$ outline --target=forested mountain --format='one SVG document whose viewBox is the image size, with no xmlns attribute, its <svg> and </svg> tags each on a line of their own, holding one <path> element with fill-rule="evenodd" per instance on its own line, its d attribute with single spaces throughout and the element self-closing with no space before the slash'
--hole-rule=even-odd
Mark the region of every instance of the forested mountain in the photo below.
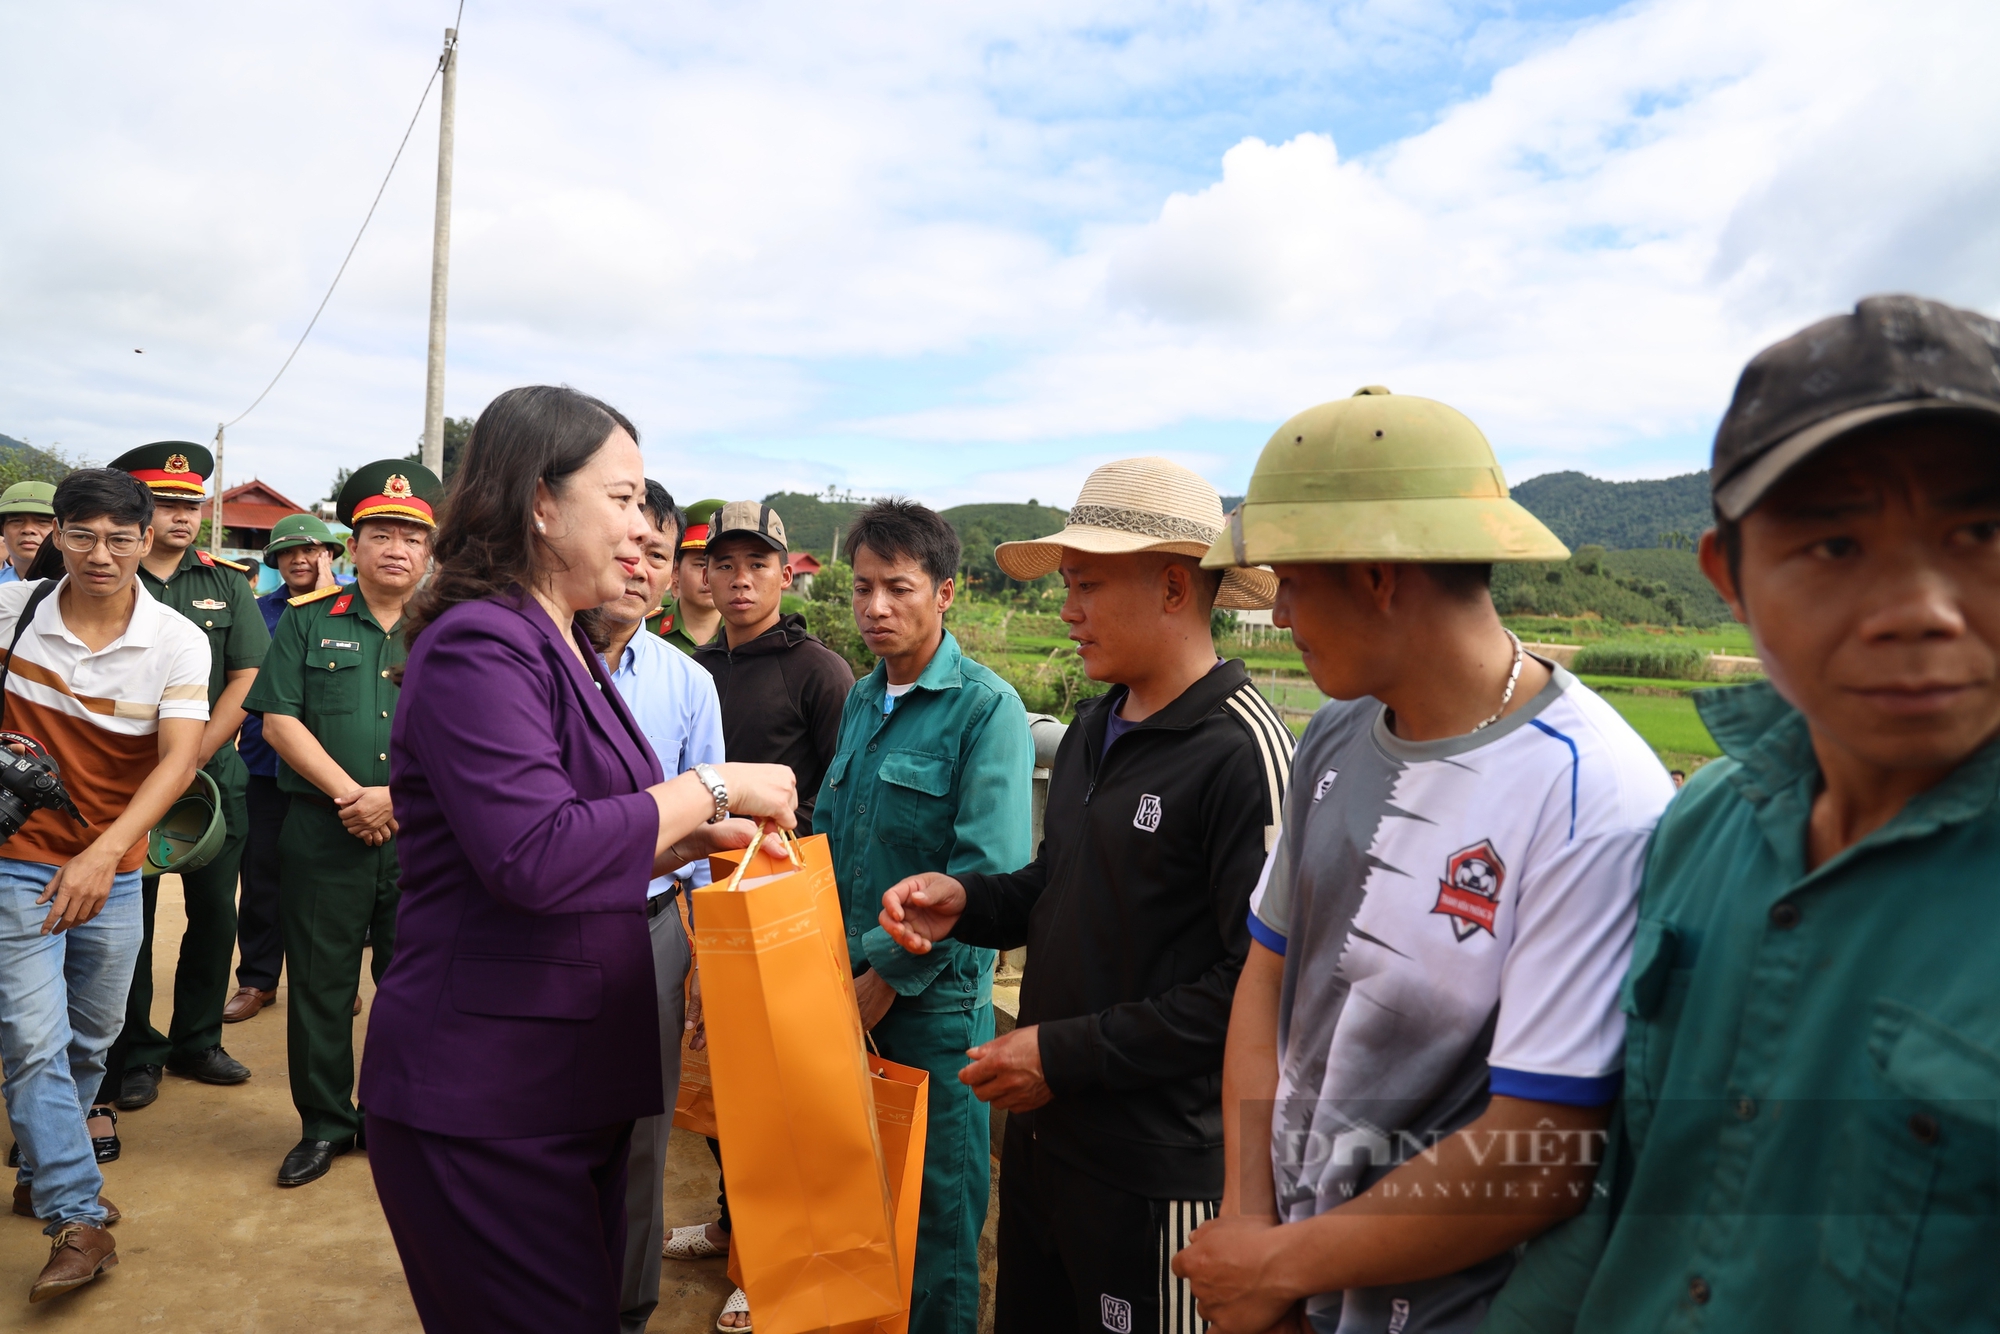
<svg viewBox="0 0 2000 1334">
<path fill-rule="evenodd" d="M 1570 548 L 1593 544 L 1618 550 L 1680 545 L 1688 547 L 1712 521 L 1707 472 L 1697 472 L 1665 479 L 1609 483 L 1572 470 L 1536 476 L 1511 488 L 1512 497 L 1543 521 Z"/>
<path fill-rule="evenodd" d="M 37 481 L 58 482 L 78 465 L 61 455 L 43 450 L 8 436 L 0 435 L 0 489 L 21 481 Z"/>
<path fill-rule="evenodd" d="M 1571 617 L 1594 615 L 1619 623 L 1715 625 L 1731 621 L 1730 612 L 1701 573 L 1693 551 L 1661 548 L 1610 552 L 1595 544 L 1577 548 L 1570 562 L 1496 563 L 1493 574 L 1493 598 L 1502 613 Z"/>
<path fill-rule="evenodd" d="M 866 505 L 867 501 L 847 502 L 804 493 L 780 492 L 765 496 L 762 502 L 776 511 L 784 523 L 790 549 L 797 551 L 810 551 L 823 560 L 829 556 L 836 527 L 843 533 L 855 514 Z"/>
<path fill-rule="evenodd" d="M 994 560 L 993 548 L 1000 543 L 1044 537 L 1063 528 L 1067 510 L 1031 502 L 1027 504 L 989 503 L 962 505 L 941 512 L 959 534 L 964 550 L 962 560 L 969 586 L 994 591 L 1011 584 Z"/>
</svg>

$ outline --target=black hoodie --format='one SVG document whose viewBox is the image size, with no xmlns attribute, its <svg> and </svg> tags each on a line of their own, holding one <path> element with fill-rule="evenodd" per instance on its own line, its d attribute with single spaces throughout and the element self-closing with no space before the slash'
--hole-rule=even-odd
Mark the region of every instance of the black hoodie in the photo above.
<svg viewBox="0 0 2000 1334">
<path fill-rule="evenodd" d="M 1221 1067 L 1233 993 L 1248 947 L 1247 904 L 1277 830 L 1294 741 L 1277 713 L 1257 692 L 1240 660 L 1223 663 L 1159 712 L 1132 727 L 1103 755 L 1107 716 L 1127 695 L 1122 686 L 1081 706 L 1054 759 L 1040 855 L 1016 874 L 964 876 L 968 904 L 953 938 L 988 948 L 1029 947 L 1018 1024 L 1037 1026 L 1042 1069 L 1055 1098 L 1024 1118 L 1042 1146 L 1071 1166 L 1128 1191 L 1158 1199 L 1219 1199 L 1223 1182 Z"/>
<path fill-rule="evenodd" d="M 847 661 L 809 633 L 802 615 L 784 614 L 772 629 L 731 651 L 725 630 L 693 656 L 713 676 L 720 704 L 727 761 L 787 765 L 795 772 L 798 794 L 797 820 L 800 830 L 808 829 L 821 783 L 836 751 L 842 709 L 856 679 Z"/>
</svg>

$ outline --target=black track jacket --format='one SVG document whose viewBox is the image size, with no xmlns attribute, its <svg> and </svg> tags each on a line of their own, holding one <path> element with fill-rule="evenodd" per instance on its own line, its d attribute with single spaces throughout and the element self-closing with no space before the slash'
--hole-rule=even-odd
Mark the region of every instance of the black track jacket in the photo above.
<svg viewBox="0 0 2000 1334">
<path fill-rule="evenodd" d="M 981 947 L 1029 949 L 1018 1023 L 1039 1026 L 1039 1053 L 1054 1100 L 1023 1118 L 1045 1149 L 1072 1166 L 1123 1189 L 1156 1199 L 1219 1199 L 1224 1173 L 1220 1096 L 1222 1060 L 1234 989 L 1248 948 L 1247 904 L 1277 830 L 1294 741 L 1278 714 L 1257 692 L 1242 662 L 1229 660 L 1103 752 L 1107 716 L 1127 695 L 1122 686 L 1081 706 L 1053 761 L 1042 847 L 1035 861 L 1014 874 L 964 876 L 968 904 L 953 937 Z"/>
</svg>

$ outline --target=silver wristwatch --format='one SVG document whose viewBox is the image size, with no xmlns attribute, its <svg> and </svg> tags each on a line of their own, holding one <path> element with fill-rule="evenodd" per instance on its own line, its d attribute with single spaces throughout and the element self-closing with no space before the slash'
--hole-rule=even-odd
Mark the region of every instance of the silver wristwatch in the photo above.
<svg viewBox="0 0 2000 1334">
<path fill-rule="evenodd" d="M 714 802 L 714 813 L 707 822 L 713 825 L 730 817 L 728 790 L 722 777 L 716 769 L 705 763 L 697 763 L 693 770 L 697 777 L 709 790 Z"/>
</svg>

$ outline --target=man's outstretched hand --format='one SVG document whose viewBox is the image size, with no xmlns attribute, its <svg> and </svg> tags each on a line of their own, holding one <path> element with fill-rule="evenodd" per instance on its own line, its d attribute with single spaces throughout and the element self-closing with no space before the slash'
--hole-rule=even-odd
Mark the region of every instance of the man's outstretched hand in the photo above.
<svg viewBox="0 0 2000 1334">
<path fill-rule="evenodd" d="M 1048 1103 L 1054 1096 L 1045 1079 L 1040 1059 L 1038 1027 L 1030 1024 L 967 1051 L 970 1063 L 958 1072 L 958 1079 L 970 1088 L 978 1099 L 1008 1112 L 1030 1111 Z"/>
<path fill-rule="evenodd" d="M 952 877 L 939 873 L 921 873 L 899 882 L 884 893 L 878 922 L 893 940 L 911 953 L 927 953 L 933 944 L 949 937 L 966 906 L 966 896 L 962 884 Z"/>
</svg>

